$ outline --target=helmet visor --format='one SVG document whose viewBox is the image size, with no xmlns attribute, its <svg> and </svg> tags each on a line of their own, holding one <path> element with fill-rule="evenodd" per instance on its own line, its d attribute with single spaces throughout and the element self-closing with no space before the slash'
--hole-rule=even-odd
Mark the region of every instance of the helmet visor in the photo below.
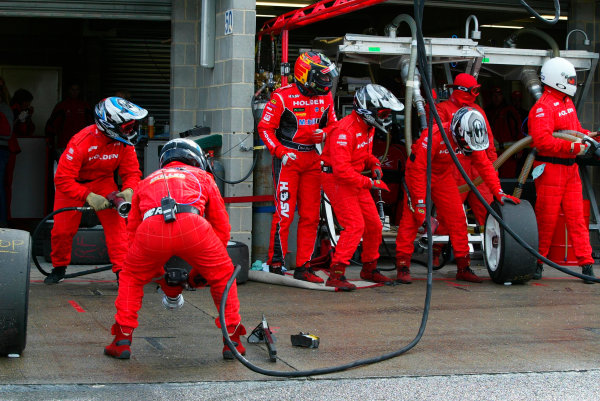
<svg viewBox="0 0 600 401">
<path fill-rule="evenodd" d="M 566 79 L 567 83 L 571 85 L 576 85 L 577 81 L 577 77 L 575 76 L 568 76 Z"/>
<path fill-rule="evenodd" d="M 121 124 L 121 131 L 124 135 L 128 136 L 130 135 L 136 130 L 137 126 L 137 120 L 131 120 Z"/>
<path fill-rule="evenodd" d="M 380 119 L 384 120 L 388 118 L 391 114 L 391 109 L 378 109 L 377 112 L 377 117 Z"/>
</svg>

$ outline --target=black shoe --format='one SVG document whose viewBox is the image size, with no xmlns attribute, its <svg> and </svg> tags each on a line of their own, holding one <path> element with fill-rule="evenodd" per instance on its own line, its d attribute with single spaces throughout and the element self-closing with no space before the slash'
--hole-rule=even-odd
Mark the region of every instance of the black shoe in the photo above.
<svg viewBox="0 0 600 401">
<path fill-rule="evenodd" d="M 269 272 L 280 275 L 284 275 L 281 264 L 275 264 L 269 266 Z"/>
<path fill-rule="evenodd" d="M 539 263 L 537 263 L 535 272 L 532 277 L 533 280 L 540 280 L 542 277 L 543 268 L 543 264 Z"/>
<path fill-rule="evenodd" d="M 60 266 L 58 267 L 54 267 L 49 275 L 44 279 L 44 283 L 49 285 L 54 284 L 56 284 L 63 280 L 66 272 L 66 266 Z"/>
<path fill-rule="evenodd" d="M 585 275 L 595 277 L 593 270 L 593 266 L 590 264 L 586 265 L 582 265 L 582 274 Z M 586 284 L 593 284 L 596 282 L 594 281 L 584 279 L 583 282 Z"/>
</svg>

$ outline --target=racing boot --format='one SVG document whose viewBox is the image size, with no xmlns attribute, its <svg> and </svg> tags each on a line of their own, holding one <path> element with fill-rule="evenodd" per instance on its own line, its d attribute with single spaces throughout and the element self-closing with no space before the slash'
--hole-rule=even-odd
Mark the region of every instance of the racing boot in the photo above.
<svg viewBox="0 0 600 401">
<path fill-rule="evenodd" d="M 582 274 L 585 275 L 595 277 L 593 270 L 593 266 L 590 264 L 586 265 L 582 265 Z M 593 284 L 596 282 L 594 281 L 584 279 L 583 282 L 586 284 Z"/>
<path fill-rule="evenodd" d="M 131 354 L 130 346 L 132 342 L 132 334 L 134 329 L 130 327 L 122 326 L 116 322 L 111 329 L 111 334 L 116 335 L 112 343 L 104 349 L 104 354 L 118 359 L 129 359 Z"/>
<path fill-rule="evenodd" d="M 296 268 L 293 275 L 295 279 L 309 282 L 314 283 L 321 283 L 325 282 L 319 277 L 315 274 L 311 267 L 310 262 L 306 262 L 301 266 Z"/>
<path fill-rule="evenodd" d="M 280 275 L 284 275 L 282 268 L 282 264 L 278 262 L 274 262 L 276 263 L 272 263 L 269 267 L 269 272 Z"/>
<path fill-rule="evenodd" d="M 410 257 L 397 257 L 396 262 L 397 274 L 396 283 L 405 284 L 412 284 L 412 279 L 410 275 L 409 269 L 410 265 Z"/>
<path fill-rule="evenodd" d="M 66 266 L 57 266 L 59 267 L 54 267 L 49 275 L 44 279 L 44 283 L 48 285 L 57 284 L 64 279 L 64 278 L 66 271 Z"/>
<path fill-rule="evenodd" d="M 369 262 L 363 262 L 362 271 L 361 269 L 360 275 L 361 279 L 368 281 L 372 281 L 376 283 L 382 283 L 388 285 L 393 284 L 394 280 L 385 276 L 385 275 L 381 274 L 379 269 L 377 269 L 377 260 Z"/>
<path fill-rule="evenodd" d="M 533 280 L 539 280 L 542 278 L 543 268 L 543 263 L 538 261 L 536 264 L 536 269 L 532 277 Z"/>
<path fill-rule="evenodd" d="M 459 280 L 475 283 L 482 283 L 484 280 L 477 276 L 470 267 L 470 258 L 467 254 L 467 256 L 461 257 L 456 257 L 457 268 L 456 279 Z"/>
<path fill-rule="evenodd" d="M 246 334 L 246 330 L 244 326 L 240 322 L 237 326 L 233 325 L 227 326 L 228 334 L 236 349 L 241 355 L 245 355 L 246 350 L 241 341 L 240 336 Z M 223 358 L 226 360 L 231 360 L 235 359 L 234 353 L 230 349 L 227 345 L 224 338 L 223 340 L 224 346 L 222 352 Z"/>
<path fill-rule="evenodd" d="M 335 287 L 337 291 L 352 291 L 356 289 L 356 286 L 353 284 L 348 282 L 345 276 L 346 265 L 339 263 L 334 263 L 330 268 L 330 273 L 329 277 L 326 282 L 326 286 Z"/>
</svg>

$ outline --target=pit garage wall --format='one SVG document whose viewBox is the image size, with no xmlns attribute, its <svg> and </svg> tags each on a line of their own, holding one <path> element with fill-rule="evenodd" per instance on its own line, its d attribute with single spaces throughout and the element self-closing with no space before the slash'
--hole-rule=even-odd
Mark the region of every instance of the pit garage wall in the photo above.
<svg viewBox="0 0 600 401">
<path fill-rule="evenodd" d="M 223 139 L 222 147 L 216 154 L 224 164 L 226 180 L 239 180 L 252 166 L 252 152 L 241 152 L 238 144 L 242 141 L 249 147 L 253 145 L 253 122 L 250 105 L 254 86 L 254 47 L 256 27 L 255 2 L 250 0 L 215 0 L 216 8 L 214 52 L 214 68 L 200 67 L 200 41 L 202 0 L 172 0 L 172 27 L 171 60 L 172 77 L 171 90 L 171 136 L 198 126 L 209 126 L 212 134 L 221 134 Z M 252 250 L 252 203 L 232 203 L 227 206 L 230 219 L 232 240 L 243 242 Z M 253 178 L 251 174 L 245 182 L 234 185 L 225 185 L 225 197 L 249 196 L 253 194 Z M 225 13 L 228 9 L 233 11 L 233 33 L 225 35 Z"/>
<path fill-rule="evenodd" d="M 600 0 L 570 0 L 568 32 L 574 29 L 580 29 L 585 31 L 591 43 L 588 47 L 583 45 L 584 37 L 581 33 L 573 33 L 569 38 L 569 49 L 574 50 L 586 50 L 591 52 L 600 53 L 600 4 Z M 582 104 L 578 113 L 582 126 L 593 131 L 600 131 L 600 68 L 596 68 L 594 80 L 589 92 L 587 98 L 582 100 Z M 597 202 L 600 198 L 600 172 L 599 167 L 587 167 Z M 590 238 L 594 251 L 600 247 L 600 232 L 597 230 L 590 230 Z M 565 42 L 559 44 L 560 48 L 563 49 L 567 41 L 565 36 Z M 592 216 L 590 223 L 597 223 Z M 584 197 L 588 197 L 584 190 Z"/>
<path fill-rule="evenodd" d="M 600 22 L 600 0 L 571 0 L 570 4 L 569 15 L 568 32 L 574 29 L 580 29 L 585 31 L 591 43 L 588 47 L 583 44 L 584 36 L 578 32 L 573 32 L 569 38 L 569 50 L 585 50 L 591 52 L 600 53 L 600 28 L 598 25 Z M 600 111 L 598 107 L 600 103 L 600 65 L 596 70 L 593 84 L 588 94 L 587 98 L 582 100 L 582 104 L 578 114 L 583 127 L 595 131 L 600 129 Z M 564 49 L 566 45 L 566 35 L 564 41 L 558 44 L 561 49 Z"/>
</svg>

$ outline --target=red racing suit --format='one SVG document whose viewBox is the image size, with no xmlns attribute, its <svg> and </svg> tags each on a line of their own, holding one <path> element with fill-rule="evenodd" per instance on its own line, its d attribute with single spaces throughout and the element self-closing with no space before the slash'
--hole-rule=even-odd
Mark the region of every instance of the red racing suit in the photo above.
<svg viewBox="0 0 600 401">
<path fill-rule="evenodd" d="M 129 248 L 123 269 L 119 276 L 119 290 L 115 304 L 117 311 L 115 321 L 121 325 L 134 328 L 138 326 L 138 312 L 142 305 L 143 287 L 153 280 L 158 282 L 167 296 L 175 297 L 182 292 L 182 286 L 167 286 L 164 277 L 164 265 L 173 256 L 178 256 L 192 266 L 190 277 L 201 275 L 209 286 L 215 305 L 219 309 L 223 292 L 234 268 L 226 249 L 230 234 L 229 218 L 222 198 L 212 176 L 203 170 L 175 161 L 151 174 L 139 183 L 132 200 L 132 207 L 128 218 Z M 162 201 L 160 200 L 169 194 L 179 205 L 189 205 L 195 208 L 198 214 L 190 212 L 177 213 L 175 221 L 166 223 L 162 214 L 155 214 Z M 225 313 L 227 327 L 240 323 L 239 304 L 235 281 L 229 290 Z"/>
<path fill-rule="evenodd" d="M 454 114 L 457 110 L 463 107 L 472 107 L 481 113 L 486 122 L 489 141 L 489 146 L 485 152 L 492 163 L 497 159 L 496 150 L 494 144 L 494 139 L 491 128 L 484 111 L 475 102 L 475 96 L 469 94 L 455 89 L 448 100 L 438 103 L 436 108 L 442 122 L 451 122 Z M 474 214 L 477 221 L 480 225 L 484 224 L 487 210 L 470 190 L 461 194 L 463 202 L 466 200 Z M 471 158 L 461 154 L 457 154 L 459 160 L 463 168 L 472 181 L 480 175 L 476 168 L 471 163 Z M 493 196 L 489 189 L 486 185 L 479 185 L 477 188 L 489 205 L 493 200 Z M 466 182 L 456 167 L 454 167 L 454 176 L 458 186 L 466 184 Z M 450 130 L 445 132 L 450 136 Z M 441 224 L 439 230 L 443 230 Z"/>
<path fill-rule="evenodd" d="M 135 188 L 140 180 L 141 174 L 137 157 L 133 146 L 129 146 L 109 138 L 96 128 L 95 124 L 83 129 L 70 140 L 59 161 L 54 180 L 56 187 L 54 209 L 83 206 L 88 195 L 91 191 L 105 197 L 110 193 L 119 189 L 113 176 L 117 170 L 122 181 L 122 188 Z M 70 263 L 73 238 L 77 231 L 81 220 L 81 212 L 69 211 L 56 214 L 54 218 L 54 224 L 51 234 L 52 251 L 51 256 L 53 266 L 66 266 Z M 121 269 L 127 250 L 125 220 L 119 216 L 116 210 L 109 208 L 96 213 L 103 227 L 109 256 L 115 273 Z"/>
<path fill-rule="evenodd" d="M 320 206 L 320 161 L 312 135 L 314 131 L 337 120 L 334 110 L 333 99 L 331 94 L 308 97 L 302 94 L 295 83 L 277 89 L 272 95 L 264 110 L 258 129 L 261 138 L 273 156 L 272 171 L 275 192 L 274 196 L 275 210 L 272 222 L 267 264 L 279 263 L 284 264 L 284 259 L 287 252 L 289 228 L 294 218 L 294 214 L 297 203 L 299 218 L 297 232 L 297 243 L 296 266 L 300 267 L 311 259 L 317 234 Z M 284 166 L 281 158 L 289 152 L 295 153 L 297 160 L 288 160 Z"/>
<path fill-rule="evenodd" d="M 439 128 L 435 126 L 432 136 L 432 157 L 431 196 L 437 210 L 437 219 L 448 231 L 456 258 L 467 256 L 469 252 L 467 226 L 463 207 L 457 184 L 453 177 L 453 170 L 447 167 L 454 164 L 448 149 L 443 141 Z M 409 193 L 411 206 L 415 209 L 417 204 L 425 204 L 426 194 L 427 138 L 426 129 L 412 147 L 412 153 L 406 165 L 405 178 Z M 414 242 L 420 222 L 416 219 L 407 202 L 405 202 L 396 240 L 396 257 L 410 260 L 414 250 Z M 498 177 L 485 151 L 474 151 L 468 156 L 463 154 L 478 171 L 487 185 L 494 193 L 498 193 L 501 189 Z M 455 152 L 459 153 L 458 147 L 451 136 L 448 137 Z M 450 131 L 450 121 L 443 125 L 446 132 Z"/>
<path fill-rule="evenodd" d="M 379 259 L 379 247 L 382 237 L 382 225 L 373 199 L 370 191 L 372 183 L 370 178 L 361 174 L 362 171 L 370 169 L 380 161 L 372 154 L 373 138 L 375 129 L 369 125 L 354 111 L 329 129 L 322 155 L 323 169 L 321 176 L 322 186 L 333 208 L 337 220 L 343 228 L 337 243 L 331 264 L 340 263 L 347 266 L 362 237 L 363 241 L 361 258 L 363 262 L 370 262 Z"/>
<path fill-rule="evenodd" d="M 545 87 L 545 91 L 532 108 L 529 114 L 528 121 L 529 133 L 538 152 L 534 165 L 534 169 L 543 164 L 543 172 L 535 180 L 537 198 L 535 208 L 538 226 L 539 245 L 539 253 L 543 256 L 547 256 L 550 247 L 558 216 L 562 208 L 565 217 L 568 233 L 576 256 L 580 265 L 593 264 L 592 251 L 589 238 L 589 229 L 586 225 L 583 210 L 582 184 L 580 179 L 578 165 L 574 163 L 576 155 L 571 149 L 572 142 L 553 137 L 552 133 L 559 130 L 575 130 L 588 135 L 590 131 L 582 128 L 577 116 L 575 107 L 570 97 L 550 87 Z"/>
</svg>

